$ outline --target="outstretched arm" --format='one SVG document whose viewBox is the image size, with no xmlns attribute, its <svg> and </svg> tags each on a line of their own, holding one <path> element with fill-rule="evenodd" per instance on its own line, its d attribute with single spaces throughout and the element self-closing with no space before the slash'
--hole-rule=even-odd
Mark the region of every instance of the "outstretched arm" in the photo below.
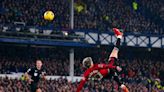
<svg viewBox="0 0 164 92">
<path fill-rule="evenodd" d="M 115 66 L 108 64 L 97 64 L 94 69 L 100 69 L 107 68 L 112 69 L 116 69 L 116 66 Z"/>
<path fill-rule="evenodd" d="M 82 80 L 81 80 L 76 92 L 80 92 L 82 89 L 86 81 L 86 78 L 84 77 L 83 76 Z"/>
<path fill-rule="evenodd" d="M 88 78 L 88 77 L 92 70 L 91 69 L 87 69 L 89 70 L 86 70 L 84 74 L 82 79 L 81 79 L 80 83 L 77 88 L 76 92 L 80 92 L 82 89 L 84 85 Z"/>
<path fill-rule="evenodd" d="M 24 75 L 30 85 L 33 80 L 31 78 L 32 73 L 32 69 L 30 67 Z"/>
<path fill-rule="evenodd" d="M 97 64 L 94 69 L 95 69 L 95 70 L 108 68 L 109 69 L 115 69 L 119 71 L 121 71 L 123 69 L 118 66 L 114 66 L 110 64 Z"/>
</svg>

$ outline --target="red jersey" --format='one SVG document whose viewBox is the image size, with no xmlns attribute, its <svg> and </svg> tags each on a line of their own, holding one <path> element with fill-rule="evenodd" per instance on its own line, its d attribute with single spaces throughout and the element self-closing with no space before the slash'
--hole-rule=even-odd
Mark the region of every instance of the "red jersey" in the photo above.
<svg viewBox="0 0 164 92">
<path fill-rule="evenodd" d="M 100 80 L 109 74 L 109 70 L 112 69 L 116 69 L 116 66 L 114 66 L 111 64 L 94 64 L 93 67 L 90 68 L 86 70 L 83 76 L 83 79 L 81 81 L 79 86 L 78 87 L 76 92 L 80 92 L 80 91 L 84 85 L 87 80 Z"/>
</svg>

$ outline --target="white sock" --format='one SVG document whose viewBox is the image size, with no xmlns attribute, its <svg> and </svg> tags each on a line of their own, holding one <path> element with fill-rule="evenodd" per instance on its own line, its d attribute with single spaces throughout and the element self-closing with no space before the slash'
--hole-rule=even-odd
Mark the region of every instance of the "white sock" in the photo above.
<svg viewBox="0 0 164 92">
<path fill-rule="evenodd" d="M 116 37 L 122 39 L 122 35 L 119 35 Z"/>
<path fill-rule="evenodd" d="M 122 89 L 126 87 L 125 86 L 123 83 L 121 86 Z"/>
</svg>

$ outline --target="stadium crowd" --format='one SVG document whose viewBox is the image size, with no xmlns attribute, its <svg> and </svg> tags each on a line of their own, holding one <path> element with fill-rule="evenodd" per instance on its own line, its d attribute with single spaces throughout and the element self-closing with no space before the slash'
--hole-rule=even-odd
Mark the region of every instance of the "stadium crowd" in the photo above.
<svg viewBox="0 0 164 92">
<path fill-rule="evenodd" d="M 76 92 L 76 90 L 78 83 L 77 81 L 73 83 L 67 80 L 67 79 L 60 78 L 55 80 L 50 80 L 42 81 L 40 82 L 38 88 L 39 86 L 42 90 L 42 92 Z M 6 77 L 7 78 L 0 78 L 0 92 L 29 92 L 29 87 L 27 82 L 23 80 L 19 79 L 10 79 Z M 93 81 L 86 83 L 85 89 L 84 87 L 83 92 L 111 92 L 113 90 L 115 92 L 120 92 L 117 90 L 119 90 L 118 86 L 114 81 L 113 84 L 108 80 L 104 80 L 106 81 L 96 82 L 91 82 Z M 129 90 L 131 92 L 162 92 L 162 89 L 157 89 L 157 87 L 153 85 L 154 86 L 149 85 L 149 83 L 143 80 L 142 82 L 138 83 L 132 82 L 134 83 L 126 83 L 127 86 L 128 84 Z"/>
<path fill-rule="evenodd" d="M 136 59 L 134 60 L 122 60 L 121 66 L 124 67 L 126 67 L 123 72 L 124 75 L 127 75 L 123 77 L 125 77 L 138 78 L 146 77 L 151 78 L 149 77 L 157 78 L 161 75 L 164 70 L 164 63 L 160 61 L 155 61 L 157 62 L 150 60 L 144 60 Z M 0 67 L 0 73 L 3 74 L 9 74 L 23 72 L 21 73 L 26 72 L 29 67 L 33 67 L 35 65 L 34 62 L 35 61 L 30 61 L 28 58 L 28 61 L 26 61 L 18 59 L 10 59 L 10 60 L 6 58 L 1 58 Z M 62 60 L 64 61 L 54 59 L 50 60 L 46 60 L 45 58 L 44 63 L 44 67 L 46 68 L 47 74 L 48 75 L 55 75 L 68 76 L 69 74 L 69 60 Z M 84 71 L 83 70 L 81 65 L 81 61 L 77 60 L 75 60 L 75 75 L 81 76 Z"/>
<path fill-rule="evenodd" d="M 78 0 L 74 3 L 78 5 L 76 7 L 81 6 L 81 10 L 78 11 L 77 12 L 75 8 L 74 25 L 75 29 L 88 29 L 104 31 L 109 30 L 113 27 L 116 27 L 124 29 L 125 31 L 137 33 L 154 33 L 159 34 L 159 33 L 163 34 L 163 26 L 159 26 L 163 24 L 161 21 L 163 19 L 158 16 L 162 16 L 163 13 L 161 13 L 163 5 L 162 1 L 159 0 L 158 2 L 155 0 L 148 1 L 146 0 L 138 1 L 138 11 L 133 9 L 132 7 L 132 3 L 128 4 L 130 0 Z M 11 24 L 16 21 L 17 22 L 25 22 L 27 26 L 46 27 L 54 27 L 61 29 L 69 28 L 70 15 L 69 10 L 70 12 L 70 1 L 68 0 L 61 1 L 57 0 L 48 0 L 50 1 L 44 0 L 15 0 L 3 0 L 3 2 L 1 2 L 0 12 L 1 14 L 0 19 L 0 24 L 4 25 L 7 24 Z M 47 10 L 51 10 L 55 12 L 55 19 L 53 22 L 49 22 L 44 20 L 42 14 Z M 149 9 L 150 13 L 146 13 Z M 156 14 L 152 17 L 151 17 L 154 13 Z M 158 18 L 160 21 L 157 21 Z"/>
<path fill-rule="evenodd" d="M 22 22 L 26 23 L 27 26 L 37 26 L 35 27 L 42 26 L 54 26 L 58 28 L 62 27 L 66 27 L 67 29 L 69 22 L 69 1 L 67 0 L 62 1 L 62 2 L 58 0 L 39 0 L 15 0 L 17 1 L 9 0 L 4 0 L 4 1 L 0 3 L 1 5 L 0 11 L 1 13 L 0 19 L 0 24 L 7 24 L 11 25 L 15 22 Z M 52 23 L 48 23 L 50 22 L 44 20 L 43 15 L 46 10 L 50 10 L 55 11 L 55 19 Z M 51 25 L 52 24 L 54 25 Z"/>
<path fill-rule="evenodd" d="M 143 32 L 158 33 L 163 31 L 162 27 L 161 27 L 157 24 L 156 24 L 150 19 L 143 15 L 142 14 L 141 12 L 138 12 L 132 9 L 132 6 L 126 4 L 126 2 L 129 2 L 129 0 L 105 0 L 101 1 L 97 0 L 93 0 L 87 1 L 89 0 L 83 0 L 83 3 L 85 3 L 87 8 L 86 12 L 79 13 L 78 12 L 76 17 L 75 15 L 75 27 L 79 28 L 83 28 L 82 29 L 86 27 L 90 28 L 91 27 L 96 28 L 103 31 L 105 30 L 109 30 L 111 27 L 115 26 L 119 28 L 123 28 L 126 32 L 127 31 L 138 33 Z M 145 4 L 148 5 L 149 7 L 149 4 Z M 151 9 L 151 7 L 148 8 Z M 145 1 L 147 0 L 142 0 Z M 144 8 L 143 6 L 142 8 Z M 79 22 L 80 21 L 82 22 Z"/>
<path fill-rule="evenodd" d="M 125 0 L 75 0 L 74 29 L 86 29 L 103 31 L 107 31 L 114 27 L 120 28 L 128 32 L 141 33 L 164 34 L 163 19 L 164 4 L 162 0 L 140 0 L 142 1 L 135 0 L 138 7 L 134 9 L 132 6 L 133 1 Z M 3 0 L 0 4 L 0 27 L 5 25 L 12 26 L 16 22 L 22 22 L 26 24 L 26 26 L 45 27 L 54 27 L 60 29 L 69 29 L 70 25 L 70 0 Z M 119 65 L 124 69 L 119 75 L 125 83 L 129 88 L 130 92 L 163 92 L 164 88 L 164 54 L 163 56 L 164 51 L 160 50 L 158 51 L 150 50 L 146 51 L 140 48 L 135 50 L 130 48 L 125 48 L 122 52 L 121 50 Z M 43 46 L 39 47 L 35 46 L 32 47 L 24 45 L 20 46 L 0 45 L 0 74 L 9 74 L 22 73 L 26 72 L 29 67 L 34 67 L 36 59 L 41 59 L 48 75 L 52 75 L 69 76 L 69 47 L 53 47 L 47 48 Z M 75 48 L 75 57 L 74 74 L 81 77 L 84 71 L 81 64 L 82 59 L 87 56 L 92 56 L 94 63 L 107 63 L 108 52 L 104 51 L 100 48 L 93 49 L 89 48 Z M 41 81 L 39 86 L 43 92 L 75 92 L 78 84 L 78 82 L 71 82 L 66 79 L 60 78 L 55 80 L 51 80 Z M 29 92 L 29 86 L 27 82 L 23 76 L 19 79 L 11 79 L 7 77 L 5 78 L 0 77 L 0 92 Z M 115 82 L 111 83 L 111 81 L 107 80 L 96 82 L 91 81 L 87 83 L 83 90 L 85 92 L 110 92 L 113 90 L 117 92 L 118 86 Z M 44 20 L 43 17 L 44 11 L 51 10 L 55 12 L 55 17 L 54 21 L 49 22 Z"/>
<path fill-rule="evenodd" d="M 47 75 L 53 75 L 68 76 L 69 74 L 69 63 L 68 56 L 69 50 L 68 52 L 66 48 L 45 48 L 27 47 L 7 46 L 1 46 L 0 51 L 1 51 L 0 56 L 0 73 L 3 74 L 9 74 L 22 72 L 26 72 L 28 68 L 35 65 L 35 61 L 34 57 L 42 57 L 43 62 L 44 66 L 47 71 Z M 162 85 L 163 85 L 164 79 L 163 75 L 164 69 L 163 54 L 152 54 L 156 52 L 145 52 L 142 50 L 140 50 L 144 52 L 136 52 L 134 53 L 135 57 L 130 56 L 129 52 L 127 52 L 121 51 L 122 55 L 120 55 L 121 59 L 120 60 L 120 65 L 123 69 L 123 70 L 120 74 L 123 80 L 128 86 L 130 88 L 130 92 L 139 92 L 137 91 L 147 92 L 147 90 L 154 90 L 154 92 L 162 92 L 162 86 L 161 88 L 157 88 L 157 84 L 156 86 L 153 81 L 158 81 Z M 96 63 L 100 63 L 106 61 L 106 56 L 108 57 L 108 49 L 107 52 L 105 52 L 100 52 L 104 50 L 100 49 L 97 49 L 97 51 L 89 48 L 89 49 L 85 48 L 80 50 L 79 48 L 75 51 L 75 58 L 76 56 L 75 65 L 75 75 L 78 76 L 82 76 L 83 72 L 84 72 L 82 68 L 81 63 L 82 58 L 89 55 L 89 56 L 93 56 L 95 64 Z M 65 79 L 59 78 L 61 79 L 54 80 L 50 80 L 42 81 L 40 84 L 41 89 L 42 87 L 43 92 L 73 92 L 77 89 L 78 82 L 73 83 Z M 5 92 L 28 92 L 29 86 L 28 88 L 28 83 L 23 78 L 19 79 L 0 78 L 0 91 Z M 90 82 L 86 84 L 88 85 L 84 87 L 84 92 L 88 92 L 88 90 L 90 90 L 89 92 L 110 92 L 110 90 L 118 89 L 118 85 L 114 82 L 114 87 L 113 89 L 111 85 L 113 84 L 108 80 L 104 80 L 106 81 L 96 82 Z M 97 57 L 96 59 L 97 55 L 102 58 L 103 55 L 105 60 L 98 58 Z M 84 49 L 88 51 L 87 54 L 84 50 Z M 145 55 L 148 55 L 144 57 L 141 57 L 145 54 Z M 81 52 L 81 54 L 76 54 L 77 53 L 78 53 Z M 104 53 L 107 54 L 104 56 Z M 124 58 L 122 57 L 127 57 L 128 58 Z M 136 50 L 139 51 L 140 49 Z M 151 53 L 152 55 L 149 54 Z"/>
</svg>

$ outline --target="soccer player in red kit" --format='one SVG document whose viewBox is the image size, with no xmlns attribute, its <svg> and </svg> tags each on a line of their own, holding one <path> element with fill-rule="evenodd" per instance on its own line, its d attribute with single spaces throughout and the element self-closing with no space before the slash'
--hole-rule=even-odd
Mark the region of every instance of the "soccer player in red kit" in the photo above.
<svg viewBox="0 0 164 92">
<path fill-rule="evenodd" d="M 117 38 L 117 41 L 115 46 L 112 51 L 112 52 L 109 57 L 109 64 L 93 64 L 93 62 L 91 57 L 88 57 L 84 58 L 82 64 L 83 62 L 83 67 L 87 68 L 87 69 L 84 74 L 82 80 L 81 80 L 76 92 L 80 92 L 82 89 L 84 85 L 87 80 L 95 80 L 110 79 L 113 77 L 114 79 L 118 84 L 123 91 L 124 92 L 129 92 L 128 88 L 121 82 L 117 74 L 117 70 L 118 72 L 122 70 L 119 66 L 115 66 L 115 62 L 117 62 L 119 49 L 121 39 L 122 39 L 123 34 L 119 29 L 115 28 L 113 28 L 113 30 Z"/>
</svg>

